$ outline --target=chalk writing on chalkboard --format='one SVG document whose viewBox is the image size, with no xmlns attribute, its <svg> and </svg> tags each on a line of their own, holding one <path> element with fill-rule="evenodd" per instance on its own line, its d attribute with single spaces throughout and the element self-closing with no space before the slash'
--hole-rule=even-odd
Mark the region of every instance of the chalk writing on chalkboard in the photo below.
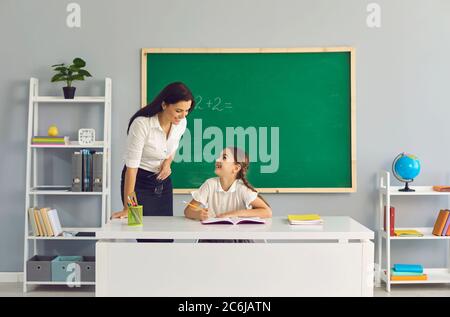
<svg viewBox="0 0 450 317">
<path fill-rule="evenodd" d="M 219 96 L 212 98 L 206 97 L 200 96 L 202 95 L 198 95 L 195 97 L 196 105 L 196 110 L 205 110 L 216 111 L 221 112 L 225 110 L 231 110 L 232 108 L 232 103 L 228 101 L 224 100 L 224 98 Z"/>
</svg>

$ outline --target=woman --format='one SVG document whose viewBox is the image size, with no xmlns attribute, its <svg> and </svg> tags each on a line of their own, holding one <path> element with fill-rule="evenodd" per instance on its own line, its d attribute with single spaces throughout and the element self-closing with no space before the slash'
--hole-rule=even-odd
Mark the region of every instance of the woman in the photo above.
<svg viewBox="0 0 450 317">
<path fill-rule="evenodd" d="M 195 101 L 191 92 L 187 86 L 180 82 L 175 82 L 166 86 L 152 102 L 135 113 L 131 118 L 128 125 L 126 150 L 124 158 L 125 165 L 122 171 L 121 184 L 121 196 L 124 210 L 113 213 L 112 218 L 120 218 L 127 217 L 128 212 L 127 197 L 135 191 L 139 205 L 143 205 L 143 216 L 173 216 L 173 196 L 172 183 L 170 178 L 171 170 L 171 164 L 182 136 L 186 128 L 186 116 L 194 109 Z"/>
</svg>

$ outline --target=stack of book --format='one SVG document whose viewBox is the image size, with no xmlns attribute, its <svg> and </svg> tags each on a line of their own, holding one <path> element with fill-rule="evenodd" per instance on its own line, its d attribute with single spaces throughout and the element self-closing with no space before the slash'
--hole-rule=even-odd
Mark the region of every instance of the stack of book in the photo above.
<svg viewBox="0 0 450 317">
<path fill-rule="evenodd" d="M 32 232 L 35 237 L 39 236 L 43 236 L 48 237 L 61 235 L 63 232 L 60 222 L 58 214 L 56 209 L 32 207 L 28 211 L 29 220 L 31 227 Z"/>
<path fill-rule="evenodd" d="M 437 186 L 433 186 L 433 190 L 435 191 L 442 192 L 450 192 L 450 186 L 442 185 L 435 185 Z"/>
<path fill-rule="evenodd" d="M 423 266 L 419 264 L 394 264 L 394 266 L 391 271 L 391 280 L 396 281 L 412 281 L 427 280 L 428 278 L 427 274 L 423 274 Z"/>
<path fill-rule="evenodd" d="M 394 230 L 395 236 L 404 237 L 423 237 L 423 233 L 417 230 L 410 229 L 410 230 Z"/>
<path fill-rule="evenodd" d="M 449 236 L 450 234 L 450 220 L 449 213 L 450 215 L 450 210 L 446 209 L 442 209 L 439 213 L 438 217 L 435 223 L 432 233 L 437 236 Z"/>
<path fill-rule="evenodd" d="M 291 225 L 322 225 L 323 223 L 323 219 L 317 214 L 292 214 L 288 215 L 288 220 Z"/>
<path fill-rule="evenodd" d="M 35 145 L 52 145 L 57 146 L 68 145 L 69 143 L 69 137 L 67 136 L 58 136 L 54 137 L 50 136 L 34 136 L 32 139 L 32 144 Z"/>
</svg>

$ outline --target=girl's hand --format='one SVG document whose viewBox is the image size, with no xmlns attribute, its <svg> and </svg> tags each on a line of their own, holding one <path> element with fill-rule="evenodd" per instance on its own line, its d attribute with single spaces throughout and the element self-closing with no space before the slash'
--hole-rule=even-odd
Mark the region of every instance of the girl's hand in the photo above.
<svg viewBox="0 0 450 317">
<path fill-rule="evenodd" d="M 114 219 L 118 219 L 127 218 L 128 216 L 128 209 L 124 209 L 124 210 L 117 212 L 115 212 L 113 213 L 111 218 Z"/>
<path fill-rule="evenodd" d="M 197 213 L 197 218 L 202 221 L 208 219 L 209 217 L 209 215 L 208 208 L 204 208 L 197 210 L 198 214 Z"/>
<path fill-rule="evenodd" d="M 171 172 L 171 160 L 167 160 L 167 159 L 163 161 L 161 165 L 160 172 L 158 173 L 157 180 L 163 180 L 170 176 Z"/>
</svg>

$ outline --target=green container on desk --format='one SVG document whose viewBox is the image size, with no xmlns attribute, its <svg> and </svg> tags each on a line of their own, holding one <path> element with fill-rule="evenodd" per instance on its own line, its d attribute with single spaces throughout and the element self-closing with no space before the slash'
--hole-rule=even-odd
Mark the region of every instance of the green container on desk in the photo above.
<svg viewBox="0 0 450 317">
<path fill-rule="evenodd" d="M 139 206 L 129 206 L 128 209 L 128 226 L 132 226 L 137 227 L 143 226 L 143 206 L 141 205 L 137 205 Z"/>
</svg>

